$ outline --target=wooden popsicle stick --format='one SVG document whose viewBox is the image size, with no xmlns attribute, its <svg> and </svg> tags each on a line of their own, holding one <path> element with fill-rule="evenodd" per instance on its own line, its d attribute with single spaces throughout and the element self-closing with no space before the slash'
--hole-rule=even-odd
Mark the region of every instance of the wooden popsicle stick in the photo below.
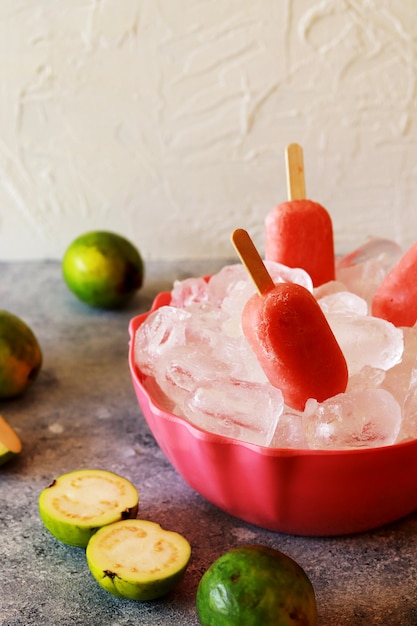
<svg viewBox="0 0 417 626">
<path fill-rule="evenodd" d="M 303 151 L 301 146 L 295 142 L 287 146 L 285 151 L 286 159 L 287 187 L 288 199 L 293 200 L 306 199 Z"/>
<path fill-rule="evenodd" d="M 252 279 L 258 292 L 261 296 L 273 289 L 275 285 L 263 261 L 247 231 L 243 229 L 236 229 L 231 236 L 232 242 L 242 262 Z"/>
</svg>

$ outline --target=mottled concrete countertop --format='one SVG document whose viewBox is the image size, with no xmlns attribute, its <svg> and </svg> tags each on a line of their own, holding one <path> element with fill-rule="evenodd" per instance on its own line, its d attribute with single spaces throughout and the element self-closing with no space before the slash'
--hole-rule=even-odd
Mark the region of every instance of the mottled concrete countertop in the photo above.
<svg viewBox="0 0 417 626">
<path fill-rule="evenodd" d="M 214 507 L 191 489 L 170 465 L 156 444 L 140 412 L 130 379 L 127 360 L 129 320 L 139 312 L 147 310 L 157 292 L 171 288 L 174 279 L 214 272 L 224 263 L 149 263 L 144 287 L 127 311 L 105 312 L 91 309 L 76 300 L 63 284 L 59 263 L 51 262 L 0 263 L 1 307 L 20 316 L 32 327 L 43 349 L 45 363 L 36 383 L 20 399 L 0 402 L 0 412 L 14 427 L 22 439 L 23 450 L 20 456 L 0 469 L 0 626 L 132 626 L 140 623 L 149 626 L 198 626 L 194 597 L 200 577 L 211 562 L 231 547 L 245 542 L 262 543 L 284 551 L 304 567 L 316 590 L 320 626 L 356 626 L 378 624 L 384 626 L 415 626 L 417 622 L 417 513 L 388 526 L 368 533 L 338 538 L 303 538 L 266 531 L 233 518 Z M 158 601 L 139 603 L 115 599 L 99 587 L 88 570 L 83 550 L 62 545 L 44 529 L 38 514 L 37 501 L 40 491 L 61 473 L 88 466 L 112 470 L 129 478 L 140 491 L 140 517 L 159 522 L 163 527 L 184 533 L 192 545 L 192 559 L 182 583 L 168 596 Z"/>
</svg>

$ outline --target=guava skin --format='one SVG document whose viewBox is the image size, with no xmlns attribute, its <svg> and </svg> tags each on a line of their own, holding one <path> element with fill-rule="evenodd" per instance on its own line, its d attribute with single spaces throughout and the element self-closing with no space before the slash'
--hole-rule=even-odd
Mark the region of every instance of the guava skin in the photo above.
<svg viewBox="0 0 417 626">
<path fill-rule="evenodd" d="M 102 588 L 115 597 L 120 598 L 137 601 L 148 601 L 157 599 L 166 595 L 180 583 L 184 577 L 187 566 L 187 564 L 177 572 L 169 577 L 146 581 L 141 584 L 136 581 L 133 582 L 119 578 L 114 572 L 97 570 L 89 558 L 88 563 L 91 572 L 93 576 Z"/>
<path fill-rule="evenodd" d="M 71 291 L 82 301 L 91 306 L 104 309 L 113 309 L 125 306 L 135 293 L 143 285 L 144 265 L 141 255 L 135 246 L 125 238 L 117 234 L 107 231 L 91 231 L 80 236 L 73 241 L 65 252 L 62 263 L 62 269 L 64 280 Z"/>
<path fill-rule="evenodd" d="M 20 395 L 37 377 L 41 368 L 43 357 L 41 349 L 36 337 L 30 328 L 20 318 L 9 312 L 1 310 L 0 315 L 0 399 L 12 398 Z"/>
<path fill-rule="evenodd" d="M 232 549 L 223 555 L 212 564 L 202 577 L 197 590 L 196 605 L 198 616 L 202 626 L 317 626 L 317 606 L 313 586 L 303 569 L 287 555 L 266 546 L 249 545 Z"/>
</svg>

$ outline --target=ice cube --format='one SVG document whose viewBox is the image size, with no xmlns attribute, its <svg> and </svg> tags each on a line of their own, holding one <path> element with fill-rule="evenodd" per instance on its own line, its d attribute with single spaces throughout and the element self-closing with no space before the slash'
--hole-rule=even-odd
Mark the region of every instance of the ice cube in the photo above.
<svg viewBox="0 0 417 626">
<path fill-rule="evenodd" d="M 207 281 L 202 277 L 191 277 L 181 281 L 177 280 L 174 283 L 171 293 L 171 305 L 178 308 L 186 307 L 195 302 L 206 302 L 208 298 L 208 288 Z"/>
<path fill-rule="evenodd" d="M 225 333 L 222 337 L 222 341 L 218 343 L 217 348 L 214 349 L 214 353 L 219 360 L 228 363 L 230 374 L 232 378 L 249 382 L 266 383 L 268 380 L 265 373 L 259 363 L 258 359 L 243 335 L 235 337 Z"/>
<path fill-rule="evenodd" d="M 401 246 L 394 241 L 389 239 L 376 237 L 370 237 L 367 241 L 353 251 L 342 257 L 336 259 L 336 270 L 352 267 L 361 264 L 369 260 L 377 260 L 386 273 L 395 265 L 403 253 Z"/>
<path fill-rule="evenodd" d="M 318 302 L 323 312 L 327 316 L 333 314 L 344 314 L 350 316 L 354 314 L 364 316 L 368 314 L 368 307 L 366 301 L 356 294 L 346 291 L 337 291 L 336 293 L 328 294 L 318 299 Z"/>
<path fill-rule="evenodd" d="M 229 318 L 233 320 L 236 325 L 240 325 L 240 322 L 243 309 L 250 297 L 255 293 L 256 289 L 252 281 L 242 280 L 235 284 L 228 294 L 224 298 L 220 305 L 223 311 Z"/>
<path fill-rule="evenodd" d="M 217 274 L 215 274 L 211 277 L 208 286 L 208 297 L 211 304 L 216 307 L 221 307 L 224 300 L 232 294 L 237 286 L 237 294 L 241 289 L 246 290 L 249 294 L 254 293 L 255 288 L 249 277 L 247 272 L 242 264 L 225 265 Z"/>
<path fill-rule="evenodd" d="M 401 361 L 404 346 L 402 330 L 385 320 L 355 313 L 341 312 L 328 312 L 327 319 L 345 357 L 348 367 L 349 377 L 357 374 L 366 365 L 379 369 L 388 370 Z"/>
<path fill-rule="evenodd" d="M 417 359 L 415 356 L 409 379 L 409 385 L 405 397 L 403 407 L 403 424 L 400 439 L 417 439 Z"/>
<path fill-rule="evenodd" d="M 161 307 L 148 315 L 146 319 L 140 326 L 135 334 L 134 341 L 134 351 L 136 364 L 143 373 L 153 375 L 155 364 L 163 354 L 174 345 L 181 345 L 185 343 L 185 329 L 184 320 L 191 318 L 191 314 L 184 309 L 179 309 L 168 305 Z"/>
<path fill-rule="evenodd" d="M 404 412 L 403 423 L 403 427 L 400 434 L 399 439 L 400 441 L 410 439 L 417 439 L 417 390 L 414 386 L 407 395 L 405 400 L 403 412 Z"/>
<path fill-rule="evenodd" d="M 387 446 L 395 442 L 400 431 L 402 418 L 400 406 L 390 393 L 383 389 L 369 389 L 362 391 L 339 394 L 321 403 L 313 399 L 307 401 L 303 417 L 303 425 L 307 440 L 311 448 L 322 449 L 346 449 Z"/>
<path fill-rule="evenodd" d="M 175 402 L 164 393 L 157 383 L 153 376 L 146 376 L 143 381 L 143 386 L 146 391 L 154 404 L 163 409 L 172 413 L 176 413 L 176 407 Z"/>
<path fill-rule="evenodd" d="M 185 339 L 187 344 L 197 344 L 202 342 L 214 348 L 221 342 L 221 327 L 224 320 L 224 316 L 221 310 L 212 306 L 208 303 L 192 303 L 186 309 L 190 316 L 182 321 L 185 331 Z"/>
<path fill-rule="evenodd" d="M 364 244 L 354 251 L 336 261 L 336 276 L 337 280 L 343 282 L 349 290 L 359 295 L 365 299 L 370 307 L 374 293 L 391 268 L 392 268 L 402 255 L 402 248 L 395 242 L 387 239 L 371 238 Z"/>
<path fill-rule="evenodd" d="M 402 328 L 404 343 L 404 347 L 401 360 L 394 366 L 387 371 L 382 386 L 390 392 L 397 400 L 401 406 L 403 406 L 405 398 L 409 390 L 415 364 L 417 352 L 417 327 Z"/>
<path fill-rule="evenodd" d="M 199 385 L 191 395 L 188 402 L 184 408 L 185 415 L 193 424 L 207 431 L 243 441 L 263 446 L 269 446 L 284 405 L 281 391 L 269 385 L 239 381 L 224 378 L 213 384 L 208 383 Z"/>
<path fill-rule="evenodd" d="M 209 347 L 203 344 L 195 345 L 188 344 L 184 345 L 173 346 L 171 350 L 165 352 L 158 360 L 154 373 L 155 380 L 165 395 L 170 398 L 175 405 L 181 409 L 182 414 L 186 413 L 184 407 L 189 401 L 190 394 L 202 383 L 216 386 L 219 381 L 230 376 L 226 363 L 214 358 L 211 353 Z"/>
<path fill-rule="evenodd" d="M 271 442 L 270 447 L 277 448 L 308 449 L 309 445 L 304 432 L 302 420 L 302 412 L 284 406 L 284 410 L 280 416 Z"/>
<path fill-rule="evenodd" d="M 363 391 L 367 389 L 382 387 L 387 374 L 385 370 L 367 365 L 364 365 L 360 371 L 349 377 L 347 388 L 346 392 L 359 391 Z"/>
<path fill-rule="evenodd" d="M 326 296 L 333 295 L 340 292 L 346 291 L 346 285 L 341 282 L 336 280 L 332 280 L 325 283 L 319 286 L 314 288 L 313 293 L 317 300 L 319 300 Z"/>
</svg>

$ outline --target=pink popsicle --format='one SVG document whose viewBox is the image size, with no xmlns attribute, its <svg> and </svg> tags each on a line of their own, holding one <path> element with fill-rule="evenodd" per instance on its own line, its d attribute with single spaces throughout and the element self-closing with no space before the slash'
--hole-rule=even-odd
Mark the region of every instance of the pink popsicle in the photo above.
<svg viewBox="0 0 417 626">
<path fill-rule="evenodd" d="M 271 384 L 281 389 L 287 405 L 302 411 L 308 398 L 316 398 L 319 402 L 346 390 L 348 379 L 348 371 L 346 361 L 339 345 L 321 309 L 313 295 L 306 288 L 294 283 L 274 283 L 247 232 L 239 228 L 232 235 L 232 240 L 241 259 L 253 279 L 258 291 L 247 302 L 242 314 L 242 329 L 260 364 Z"/>
<path fill-rule="evenodd" d="M 303 157 L 302 148 L 297 144 L 290 144 L 286 150 L 287 181 L 289 201 L 280 204 L 271 210 L 265 219 L 265 258 L 292 267 L 300 267 L 304 269 L 310 274 L 314 286 L 318 286 L 335 278 L 335 261 L 332 220 L 328 212 L 322 205 L 305 198 L 305 187 Z"/>
<path fill-rule="evenodd" d="M 404 254 L 388 274 L 374 295 L 372 303 L 372 315 L 389 321 L 398 327 L 402 326 L 413 327 L 417 320 L 417 241 Z"/>
</svg>

